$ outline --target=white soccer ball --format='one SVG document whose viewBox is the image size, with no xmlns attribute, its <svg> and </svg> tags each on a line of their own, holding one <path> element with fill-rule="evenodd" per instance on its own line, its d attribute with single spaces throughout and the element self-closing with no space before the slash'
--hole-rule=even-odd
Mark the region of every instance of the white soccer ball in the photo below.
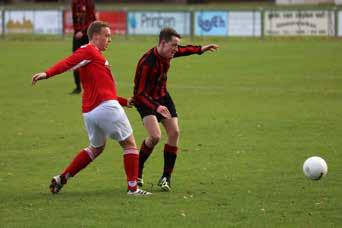
<svg viewBox="0 0 342 228">
<path fill-rule="evenodd" d="M 316 156 L 314 156 L 309 158 L 304 162 L 303 167 L 304 175 L 313 180 L 318 180 L 320 179 L 327 174 L 328 170 L 328 168 L 327 164 L 323 158 Z"/>
</svg>

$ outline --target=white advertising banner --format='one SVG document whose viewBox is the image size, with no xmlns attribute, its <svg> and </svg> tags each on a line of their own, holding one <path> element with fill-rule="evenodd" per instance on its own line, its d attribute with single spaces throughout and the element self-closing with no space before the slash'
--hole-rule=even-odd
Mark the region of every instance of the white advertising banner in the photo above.
<svg viewBox="0 0 342 228">
<path fill-rule="evenodd" d="M 62 34 L 63 30 L 62 25 L 63 25 L 62 20 L 62 15 L 63 17 L 62 11 L 54 10 L 50 10 L 52 11 L 34 11 L 34 33 L 43 34 Z"/>
<path fill-rule="evenodd" d="M 268 36 L 335 36 L 335 24 L 334 11 L 324 10 L 305 10 L 303 11 L 265 11 L 264 22 L 264 34 Z"/>
<path fill-rule="evenodd" d="M 254 12 L 228 12 L 228 36 L 261 36 L 261 14 L 258 10 Z"/>
<path fill-rule="evenodd" d="M 6 9 L 5 14 L 5 33 L 33 33 L 33 17 L 34 19 L 33 11 L 7 11 Z"/>
<path fill-rule="evenodd" d="M 339 11 L 338 14 L 338 36 L 342 36 L 342 11 Z"/>
<path fill-rule="evenodd" d="M 131 34 L 146 35 L 154 35 L 159 34 L 160 30 L 166 27 L 173 27 L 176 31 L 182 35 L 190 35 L 190 30 L 191 16 L 190 12 L 149 12 L 146 11 L 142 12 L 128 12 L 128 34 L 133 35 Z"/>
<path fill-rule="evenodd" d="M 5 33 L 25 33 L 48 34 L 62 34 L 62 11 L 56 10 L 34 11 L 31 10 L 29 11 L 13 10 L 15 11 L 5 11 Z"/>
<path fill-rule="evenodd" d="M 3 32 L 3 20 L 2 19 L 3 15 L 3 11 L 1 9 L 0 11 L 0 36 Z"/>
</svg>

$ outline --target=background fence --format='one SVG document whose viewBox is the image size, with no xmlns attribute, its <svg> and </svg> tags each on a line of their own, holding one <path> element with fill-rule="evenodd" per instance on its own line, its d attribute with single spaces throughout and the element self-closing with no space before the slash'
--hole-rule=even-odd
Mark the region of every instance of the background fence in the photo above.
<svg viewBox="0 0 342 228">
<path fill-rule="evenodd" d="M 158 34 L 161 29 L 167 26 L 175 28 L 180 34 L 188 36 L 220 36 L 224 37 L 241 36 L 245 37 L 280 36 L 342 36 L 342 11 L 338 10 L 278 10 L 228 11 L 224 10 L 220 11 L 213 10 L 195 11 L 124 11 L 97 11 L 96 15 L 99 20 L 103 20 L 110 23 L 113 34 L 120 35 L 153 35 Z M 54 10 L 0 10 L 0 33 L 3 37 L 8 34 L 42 34 L 63 35 L 73 32 L 71 12 L 68 10 Z"/>
</svg>

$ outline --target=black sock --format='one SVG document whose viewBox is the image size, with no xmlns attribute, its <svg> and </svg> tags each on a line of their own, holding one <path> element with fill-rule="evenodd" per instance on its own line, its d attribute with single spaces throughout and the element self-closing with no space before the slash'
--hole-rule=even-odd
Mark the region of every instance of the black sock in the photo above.
<svg viewBox="0 0 342 228">
<path fill-rule="evenodd" d="M 177 152 L 178 148 L 174 146 L 171 146 L 167 144 L 165 144 L 164 151 L 164 166 L 163 177 L 165 177 L 170 178 L 174 168 L 177 157 Z"/>
<path fill-rule="evenodd" d="M 145 141 L 143 141 L 141 147 L 140 151 L 139 152 L 139 165 L 138 174 L 138 178 L 142 178 L 144 165 L 145 162 L 149 157 L 153 150 L 153 148 L 149 148 L 145 143 Z"/>
</svg>

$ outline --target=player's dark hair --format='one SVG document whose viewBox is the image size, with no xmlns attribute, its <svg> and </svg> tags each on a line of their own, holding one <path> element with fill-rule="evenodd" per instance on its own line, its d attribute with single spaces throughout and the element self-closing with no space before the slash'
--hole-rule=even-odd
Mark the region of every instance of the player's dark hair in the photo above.
<svg viewBox="0 0 342 228">
<path fill-rule="evenodd" d="M 159 38 L 159 43 L 163 40 L 165 40 L 167 42 L 171 41 L 172 37 L 174 36 L 180 38 L 181 38 L 180 34 L 177 33 L 173 28 L 167 27 L 165 28 L 164 28 L 160 31 Z"/>
<path fill-rule="evenodd" d="M 95 21 L 91 23 L 88 28 L 87 33 L 89 40 L 91 40 L 93 35 L 96 34 L 100 34 L 102 29 L 102 28 L 106 28 L 106 27 L 110 28 L 109 24 L 107 22 L 99 21 Z"/>
</svg>

